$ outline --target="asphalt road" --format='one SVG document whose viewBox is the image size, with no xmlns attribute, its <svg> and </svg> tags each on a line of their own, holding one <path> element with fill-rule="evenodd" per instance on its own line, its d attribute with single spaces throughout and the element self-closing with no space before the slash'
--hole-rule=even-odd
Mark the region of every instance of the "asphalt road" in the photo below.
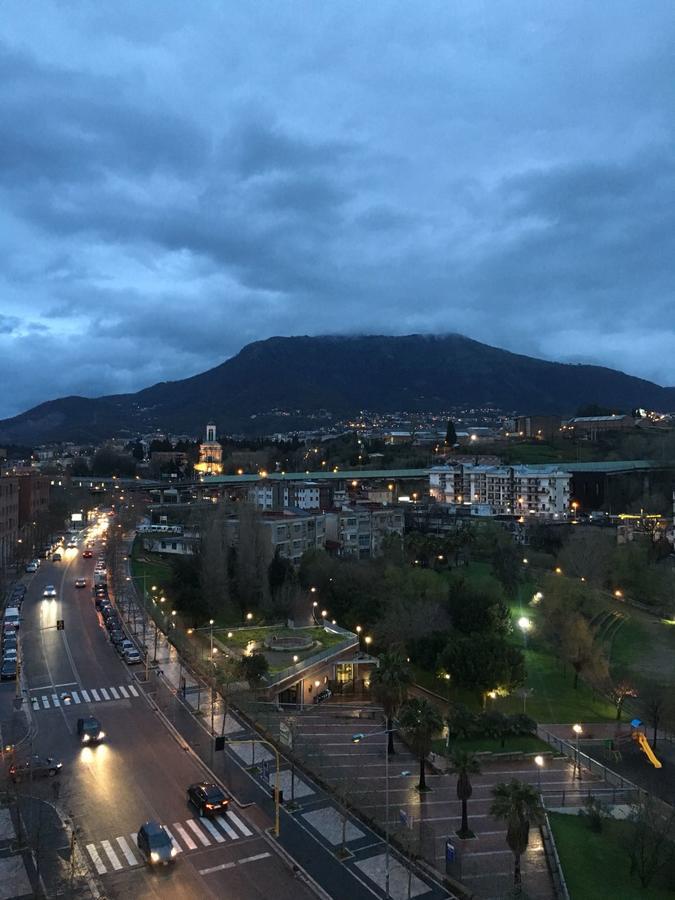
<svg viewBox="0 0 675 900">
<path fill-rule="evenodd" d="M 202 898 L 230 896 L 240 898 L 307 898 L 315 896 L 291 874 L 253 821 L 263 821 L 255 807 L 243 811 L 233 803 L 231 813 L 213 823 L 201 821 L 186 801 L 186 786 L 207 777 L 199 762 L 178 743 L 146 701 L 136 679 L 143 676 L 142 667 L 127 668 L 113 648 L 93 603 L 91 588 L 96 557 L 83 559 L 81 545 L 76 553 L 70 550 L 59 564 L 45 561 L 32 579 L 22 609 L 21 635 L 24 687 L 27 691 L 34 724 L 32 752 L 59 759 L 64 765 L 57 779 L 44 778 L 30 786 L 35 795 L 56 799 L 77 825 L 80 849 L 101 879 L 106 897 L 163 898 Z M 135 832 L 146 819 L 157 819 L 169 829 L 181 851 L 174 866 L 155 871 L 142 863 L 134 841 Z M 107 735 L 106 743 L 94 748 L 81 748 L 75 731 L 78 716 L 96 715 Z M 46 584 L 56 585 L 57 600 L 41 599 Z M 87 587 L 79 590 L 73 585 L 77 577 L 87 578 Z M 69 704 L 61 697 L 66 691 L 73 696 Z M 60 618 L 66 626 L 62 632 L 55 627 Z"/>
</svg>

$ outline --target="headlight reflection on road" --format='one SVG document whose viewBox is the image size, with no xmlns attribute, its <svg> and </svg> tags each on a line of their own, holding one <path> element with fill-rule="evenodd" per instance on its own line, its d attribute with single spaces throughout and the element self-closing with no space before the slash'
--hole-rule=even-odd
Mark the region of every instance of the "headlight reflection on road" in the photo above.
<svg viewBox="0 0 675 900">
<path fill-rule="evenodd" d="M 106 744 L 98 744 L 94 746 L 86 746 L 81 749 L 80 758 L 81 762 L 93 767 L 95 775 L 102 774 L 102 767 L 110 764 L 110 747 Z"/>
</svg>

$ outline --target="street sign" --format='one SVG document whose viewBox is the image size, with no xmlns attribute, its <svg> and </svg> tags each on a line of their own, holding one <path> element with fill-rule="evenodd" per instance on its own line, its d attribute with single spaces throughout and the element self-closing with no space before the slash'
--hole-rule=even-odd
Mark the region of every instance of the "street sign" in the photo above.
<svg viewBox="0 0 675 900">
<path fill-rule="evenodd" d="M 456 858 L 456 852 L 455 847 L 450 840 L 446 840 L 445 851 L 446 849 L 446 863 L 454 863 Z"/>
</svg>

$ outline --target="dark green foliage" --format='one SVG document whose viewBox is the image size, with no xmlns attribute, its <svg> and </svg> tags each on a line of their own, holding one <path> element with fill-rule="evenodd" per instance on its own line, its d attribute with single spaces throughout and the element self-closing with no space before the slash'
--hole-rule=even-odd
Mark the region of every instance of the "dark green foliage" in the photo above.
<svg viewBox="0 0 675 900">
<path fill-rule="evenodd" d="M 525 664 L 522 652 L 498 635 L 473 635 L 452 637 L 441 655 L 439 662 L 451 675 L 455 684 L 462 687 L 479 691 L 485 704 L 487 692 L 501 688 L 510 691 L 524 683 L 525 677 Z"/>
<path fill-rule="evenodd" d="M 446 446 L 450 447 L 450 448 L 454 447 L 457 442 L 457 438 L 456 431 L 453 421 L 448 419 L 445 441 Z"/>
<path fill-rule="evenodd" d="M 295 573 L 291 561 L 281 556 L 277 547 L 275 554 L 268 567 L 268 580 L 270 592 L 273 595 L 288 583 L 292 583 L 295 579 Z"/>
<path fill-rule="evenodd" d="M 504 593 L 499 583 L 488 575 L 479 581 L 468 582 L 461 574 L 450 581 L 446 608 L 455 629 L 465 634 L 478 633 L 506 634 L 510 627 L 510 620 L 508 608 L 504 602 Z"/>
<path fill-rule="evenodd" d="M 261 684 L 262 680 L 269 670 L 269 664 L 265 656 L 261 653 L 254 653 L 249 656 L 243 656 L 240 661 L 239 666 L 240 674 L 249 684 L 252 690 Z"/>
</svg>

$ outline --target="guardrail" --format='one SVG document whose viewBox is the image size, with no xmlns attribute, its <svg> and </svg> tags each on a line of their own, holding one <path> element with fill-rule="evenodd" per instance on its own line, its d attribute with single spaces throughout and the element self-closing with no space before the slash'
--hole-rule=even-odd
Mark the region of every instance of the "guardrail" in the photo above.
<svg viewBox="0 0 675 900">
<path fill-rule="evenodd" d="M 544 821 L 540 827 L 543 848 L 552 878 L 555 893 L 558 900 L 570 900 L 570 896 L 566 883 L 555 840 L 547 812 L 544 808 Z"/>
</svg>

